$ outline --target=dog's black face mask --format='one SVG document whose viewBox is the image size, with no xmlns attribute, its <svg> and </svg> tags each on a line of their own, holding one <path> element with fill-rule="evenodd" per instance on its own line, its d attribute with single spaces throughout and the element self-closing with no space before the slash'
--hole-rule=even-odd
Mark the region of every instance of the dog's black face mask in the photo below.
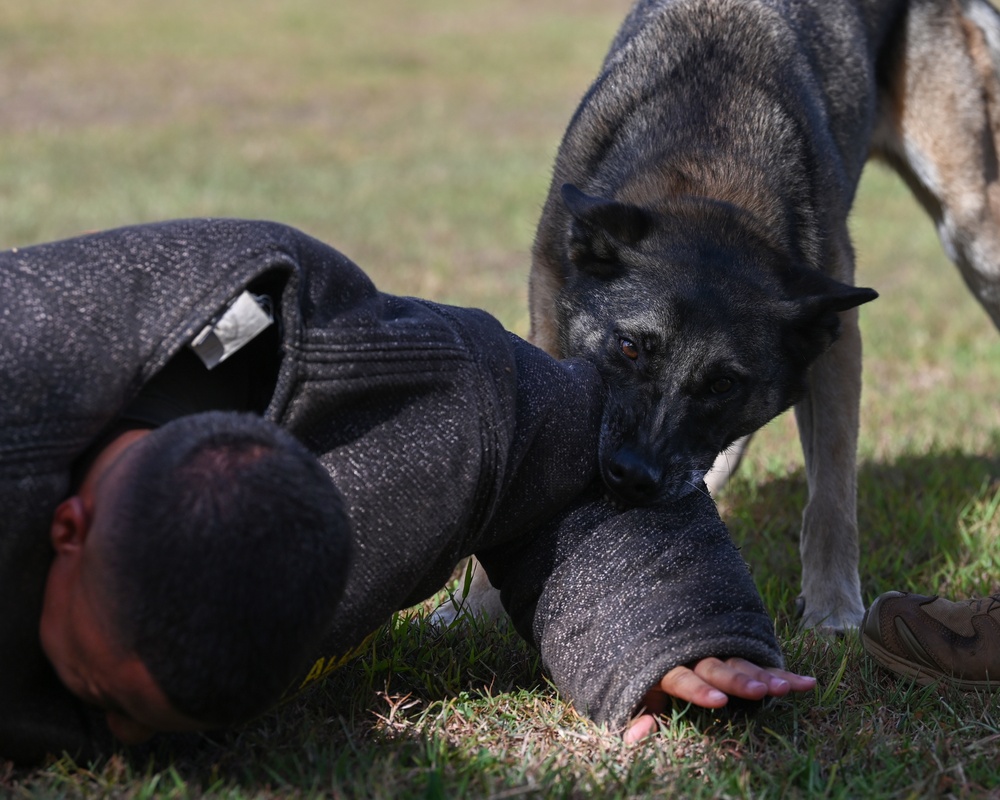
<svg viewBox="0 0 1000 800">
<path fill-rule="evenodd" d="M 718 454 L 740 437 L 756 430 L 804 396 L 808 366 L 834 342 L 839 328 L 838 313 L 875 298 L 876 292 L 844 285 L 815 270 L 797 266 L 745 226 L 734 208 L 712 201 L 690 200 L 663 214 L 587 196 L 568 184 L 562 194 L 572 217 L 567 245 L 566 281 L 557 299 L 562 356 L 586 358 L 597 365 L 608 387 L 600 444 L 601 474 L 610 492 L 623 503 L 640 504 L 676 499 L 699 487 Z"/>
</svg>

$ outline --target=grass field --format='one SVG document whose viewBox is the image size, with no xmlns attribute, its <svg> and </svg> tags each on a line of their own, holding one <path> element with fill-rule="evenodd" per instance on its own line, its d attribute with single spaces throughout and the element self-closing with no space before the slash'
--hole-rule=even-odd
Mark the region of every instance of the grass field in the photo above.
<svg viewBox="0 0 1000 800">
<path fill-rule="evenodd" d="M 0 0 L 0 246 L 21 246 L 90 230 L 161 218 L 210 215 L 270 218 L 294 225 L 350 254 L 385 290 L 487 308 L 517 333 L 527 333 L 526 292 L 528 252 L 559 138 L 627 6 L 626 0 L 449 0 L 342 2 L 303 0 L 92 2 Z M 915 688 L 873 668 L 853 637 L 833 642 L 795 631 L 792 609 L 798 582 L 797 531 L 806 489 L 793 421 L 787 414 L 763 430 L 720 506 L 777 623 L 791 668 L 819 677 L 817 692 L 780 702 L 749 722 L 678 708 L 664 731 L 638 747 L 626 747 L 560 702 L 530 650 L 506 632 L 481 627 L 436 631 L 418 617 L 396 620 L 379 634 L 370 655 L 335 674 L 320 690 L 237 731 L 215 736 L 170 739 L 90 765 L 59 759 L 30 771 L 0 762 L 0 797 L 413 797 L 1000 797 L 1000 709 L 994 696 Z M 861 283 L 878 289 L 882 298 L 861 310 L 866 352 L 859 476 L 863 587 L 867 600 L 892 587 L 963 596 L 1000 591 L 1000 339 L 941 253 L 933 229 L 892 174 L 873 166 L 866 174 L 853 220 Z"/>
</svg>

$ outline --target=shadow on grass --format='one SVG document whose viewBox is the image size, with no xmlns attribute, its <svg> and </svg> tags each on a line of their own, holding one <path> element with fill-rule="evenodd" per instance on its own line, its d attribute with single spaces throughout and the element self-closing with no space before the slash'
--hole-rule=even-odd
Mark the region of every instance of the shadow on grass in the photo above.
<svg viewBox="0 0 1000 800">
<path fill-rule="evenodd" d="M 889 588 L 933 593 L 946 590 L 958 592 L 991 592 L 1000 584 L 1000 568 L 991 577 L 993 541 L 1000 535 L 1000 513 L 995 512 L 1000 496 L 1000 435 L 995 435 L 979 455 L 949 448 L 924 454 L 905 454 L 889 462 L 864 462 L 859 466 L 858 489 L 862 592 L 867 602 Z M 802 511 L 808 495 L 804 471 L 801 467 L 786 475 L 756 483 L 739 474 L 720 499 L 720 509 L 751 568 L 769 606 L 778 615 L 790 613 L 798 590 L 800 572 L 798 542 Z M 948 573 L 973 571 L 981 561 L 980 573 L 964 583 Z"/>
<path fill-rule="evenodd" d="M 42 794 L 55 783 L 79 793 L 101 795 L 127 786 L 142 797 L 144 785 L 151 794 L 178 792 L 180 796 L 288 797 L 321 795 L 343 797 L 475 797 L 511 793 L 550 797 L 631 796 L 681 780 L 675 796 L 690 796 L 693 776 L 671 768 L 661 749 L 682 746 L 708 762 L 726 757 L 712 743 L 745 739 L 756 727 L 746 707 L 734 714 L 679 708 L 662 745 L 631 751 L 614 735 L 603 733 L 560 700 L 544 679 L 537 656 L 512 631 L 476 622 L 438 631 L 421 618 L 412 623 L 401 621 L 380 631 L 371 652 L 330 676 L 323 684 L 244 727 L 217 734 L 161 736 L 153 743 L 90 765 L 57 764 L 37 776 Z"/>
<path fill-rule="evenodd" d="M 439 630 L 421 616 L 409 618 L 399 615 L 376 634 L 369 651 L 330 675 L 325 680 L 243 727 L 205 734 L 161 735 L 148 745 L 127 750 L 85 771 L 71 765 L 70 774 L 98 782 L 135 781 L 149 775 L 160 783 L 173 777 L 181 784 L 213 792 L 223 787 L 265 792 L 264 796 L 288 796 L 288 791 L 347 791 L 350 796 L 396 796 L 410 780 L 429 780 L 437 762 L 448 765 L 449 773 L 464 774 L 462 760 L 481 769 L 483 759 L 496 761 L 500 756 L 482 752 L 464 754 L 451 746 L 433 717 L 473 718 L 485 713 L 502 718 L 525 703 L 524 696 L 534 693 L 552 698 L 552 709 L 564 709 L 547 685 L 536 653 L 508 626 L 495 626 L 476 619 Z"/>
<path fill-rule="evenodd" d="M 873 672 L 853 641 L 828 642 L 790 632 L 791 613 L 800 578 L 797 548 L 799 517 L 806 496 L 805 475 L 801 471 L 759 482 L 739 475 L 719 504 L 778 623 L 791 663 L 823 679 L 811 703 L 784 700 L 758 724 L 728 723 L 703 712 L 687 714 L 650 753 L 625 753 L 615 737 L 602 734 L 560 701 L 546 683 L 535 653 L 510 631 L 480 624 L 436 630 L 423 619 L 398 618 L 378 633 L 371 651 L 329 677 L 321 686 L 245 726 L 221 734 L 161 737 L 152 744 L 88 766 L 62 762 L 18 779 L 26 792 L 95 795 L 253 796 L 434 797 L 521 794 L 564 797 L 638 795 L 647 786 L 682 797 L 699 791 L 663 753 L 688 752 L 703 768 L 727 750 L 758 755 L 722 772 L 728 782 L 751 778 L 765 786 L 769 776 L 802 772 L 802 786 L 819 764 L 849 762 L 863 770 L 872 758 L 841 731 L 869 725 L 873 743 L 933 713 L 937 695 L 923 690 L 897 699 L 898 681 Z M 1000 515 L 988 511 L 1000 493 L 1000 447 L 995 439 L 980 455 L 946 450 L 860 465 L 859 512 L 862 535 L 862 579 L 866 600 L 889 588 L 939 590 L 944 569 L 965 563 L 975 545 L 1000 536 Z M 799 725 L 809 732 L 803 756 L 795 739 Z M 979 718 L 990 705 L 985 701 L 958 719 Z M 788 740 L 787 752 L 773 743 Z"/>
</svg>

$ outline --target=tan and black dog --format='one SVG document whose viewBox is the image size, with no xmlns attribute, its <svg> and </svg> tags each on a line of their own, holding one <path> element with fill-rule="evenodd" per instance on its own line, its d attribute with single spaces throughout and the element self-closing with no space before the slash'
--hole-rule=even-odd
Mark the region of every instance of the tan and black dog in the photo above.
<svg viewBox="0 0 1000 800">
<path fill-rule="evenodd" d="M 856 512 L 856 448 L 861 382 L 861 344 L 855 307 L 876 297 L 875 291 L 853 288 L 854 259 L 846 222 L 865 161 L 874 154 L 900 172 L 935 222 L 946 251 L 996 325 L 1000 326 L 1000 192 L 997 151 L 1000 140 L 1000 15 L 984 0 L 640 0 L 625 19 L 597 79 L 582 100 L 562 141 L 535 242 L 530 290 L 532 341 L 555 355 L 595 360 L 610 387 L 600 452 L 602 475 L 611 492 L 630 504 L 666 500 L 698 489 L 719 453 L 794 404 L 806 461 L 810 495 L 801 530 L 802 606 L 805 625 L 837 631 L 860 624 L 862 616 Z"/>
</svg>

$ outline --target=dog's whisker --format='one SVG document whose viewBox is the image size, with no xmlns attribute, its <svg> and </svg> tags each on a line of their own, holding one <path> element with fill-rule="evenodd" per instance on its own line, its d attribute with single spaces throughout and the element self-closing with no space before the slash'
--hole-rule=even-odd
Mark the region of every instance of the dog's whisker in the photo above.
<svg viewBox="0 0 1000 800">
<path fill-rule="evenodd" d="M 685 481 L 685 483 L 692 487 L 693 490 L 711 499 L 715 504 L 715 500 L 708 491 L 704 487 L 703 483 L 699 482 L 689 481 Z"/>
</svg>

